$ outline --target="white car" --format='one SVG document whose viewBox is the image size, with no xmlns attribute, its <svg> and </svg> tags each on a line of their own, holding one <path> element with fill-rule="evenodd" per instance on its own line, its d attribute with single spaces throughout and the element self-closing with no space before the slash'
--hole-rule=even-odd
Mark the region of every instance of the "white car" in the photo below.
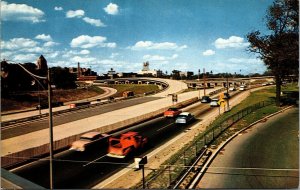
<svg viewBox="0 0 300 190">
<path fill-rule="evenodd" d="M 81 152 L 85 151 L 87 147 L 91 145 L 96 143 L 97 142 L 107 143 L 109 135 L 109 134 L 102 133 L 102 134 L 98 132 L 92 131 L 94 132 L 90 132 L 83 134 L 84 135 L 80 136 L 80 139 L 72 143 L 70 150 L 81 151 Z"/>
<path fill-rule="evenodd" d="M 217 107 L 220 105 L 218 103 L 219 99 L 217 98 L 213 98 L 210 103 L 210 107 Z"/>
<path fill-rule="evenodd" d="M 239 89 L 240 91 L 244 91 L 245 90 L 245 86 L 240 86 Z"/>
<path fill-rule="evenodd" d="M 181 115 L 180 113 L 176 119 L 175 123 L 178 124 L 186 124 L 190 122 L 195 119 L 193 115 L 191 113 L 187 112 L 182 112 Z"/>
<path fill-rule="evenodd" d="M 237 89 L 235 87 L 231 87 L 230 86 L 229 91 L 235 91 Z"/>
</svg>

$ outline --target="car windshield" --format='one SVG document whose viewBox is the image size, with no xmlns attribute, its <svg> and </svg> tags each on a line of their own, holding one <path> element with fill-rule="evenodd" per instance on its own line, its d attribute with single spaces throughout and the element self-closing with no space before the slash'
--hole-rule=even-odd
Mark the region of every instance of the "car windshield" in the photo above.
<svg viewBox="0 0 300 190">
<path fill-rule="evenodd" d="M 177 111 L 179 109 L 175 108 L 169 108 L 168 111 Z"/>
<path fill-rule="evenodd" d="M 93 139 L 86 137 L 80 137 L 80 140 L 87 141 L 92 141 Z"/>
</svg>

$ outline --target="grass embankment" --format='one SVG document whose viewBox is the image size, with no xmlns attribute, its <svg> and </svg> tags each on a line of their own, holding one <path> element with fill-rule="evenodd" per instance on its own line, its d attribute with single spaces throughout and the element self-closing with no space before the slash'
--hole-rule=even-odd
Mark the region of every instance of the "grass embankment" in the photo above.
<svg viewBox="0 0 300 190">
<path fill-rule="evenodd" d="M 36 107 L 39 103 L 39 98 L 42 104 L 43 103 L 48 102 L 48 92 L 49 91 L 45 90 L 44 91 L 36 92 L 29 92 L 17 93 L 13 94 L 8 98 L 1 98 L 1 111 L 9 111 L 18 110 Z M 83 89 L 70 89 L 66 90 L 60 89 L 54 89 L 53 92 L 53 102 L 65 102 L 78 100 L 93 97 L 101 94 L 105 92 L 101 89 L 95 86 L 91 86 Z"/>
<path fill-rule="evenodd" d="M 122 96 L 124 91 L 133 91 L 135 95 L 139 94 L 143 94 L 148 92 L 160 90 L 159 89 L 157 85 L 148 84 L 138 84 L 140 85 L 132 84 L 119 84 L 117 85 L 109 85 L 107 86 L 113 88 L 117 90 L 117 92 L 114 96 L 114 97 L 118 97 Z"/>
</svg>

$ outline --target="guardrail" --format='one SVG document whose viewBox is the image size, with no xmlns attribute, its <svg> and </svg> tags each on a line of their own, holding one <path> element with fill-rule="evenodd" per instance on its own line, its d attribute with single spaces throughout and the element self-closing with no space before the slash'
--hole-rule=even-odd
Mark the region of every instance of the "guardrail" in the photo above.
<svg viewBox="0 0 300 190">
<path fill-rule="evenodd" d="M 238 121 L 247 115 L 260 108 L 273 104 L 275 102 L 259 102 L 240 111 L 233 115 L 226 118 L 222 121 L 212 126 L 206 131 L 202 134 L 197 137 L 190 143 L 174 155 L 154 172 L 151 173 L 146 179 L 146 187 L 150 189 L 171 189 L 169 188 L 178 189 L 187 189 L 192 180 L 193 180 L 194 176 L 188 175 L 192 172 L 196 173 L 200 171 L 202 164 L 196 166 L 200 159 L 206 159 L 211 154 L 203 154 L 203 149 L 204 149 L 218 138 L 221 134 Z M 146 166 L 144 170 L 147 170 Z M 186 176 L 183 179 L 182 176 Z M 203 163 L 206 161 L 204 160 Z M 153 169 L 150 170 L 153 171 Z"/>
</svg>

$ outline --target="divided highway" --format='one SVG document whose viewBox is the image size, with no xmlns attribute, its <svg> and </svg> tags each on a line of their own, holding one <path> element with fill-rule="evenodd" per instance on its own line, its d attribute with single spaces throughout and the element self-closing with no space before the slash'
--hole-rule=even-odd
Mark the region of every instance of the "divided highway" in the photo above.
<svg viewBox="0 0 300 190">
<path fill-rule="evenodd" d="M 127 159 L 123 160 L 106 157 L 107 149 L 106 145 L 94 146 L 85 152 L 66 151 L 55 155 L 54 170 L 54 188 L 90 188 L 97 184 L 112 174 L 129 165 L 132 161 L 132 159 Z M 178 134 L 185 130 L 190 126 L 178 126 L 174 124 L 174 119 L 170 118 L 160 117 L 125 130 L 128 131 L 138 131 L 140 134 L 149 138 L 149 143 L 146 152 L 141 152 L 138 154 L 142 155 L 156 148 Z M 13 170 L 14 173 L 44 187 L 49 188 L 49 162 L 46 160 L 41 160 Z M 208 104 L 200 104 L 186 111 L 192 111 L 198 120 L 201 114 L 211 109 Z"/>
</svg>

